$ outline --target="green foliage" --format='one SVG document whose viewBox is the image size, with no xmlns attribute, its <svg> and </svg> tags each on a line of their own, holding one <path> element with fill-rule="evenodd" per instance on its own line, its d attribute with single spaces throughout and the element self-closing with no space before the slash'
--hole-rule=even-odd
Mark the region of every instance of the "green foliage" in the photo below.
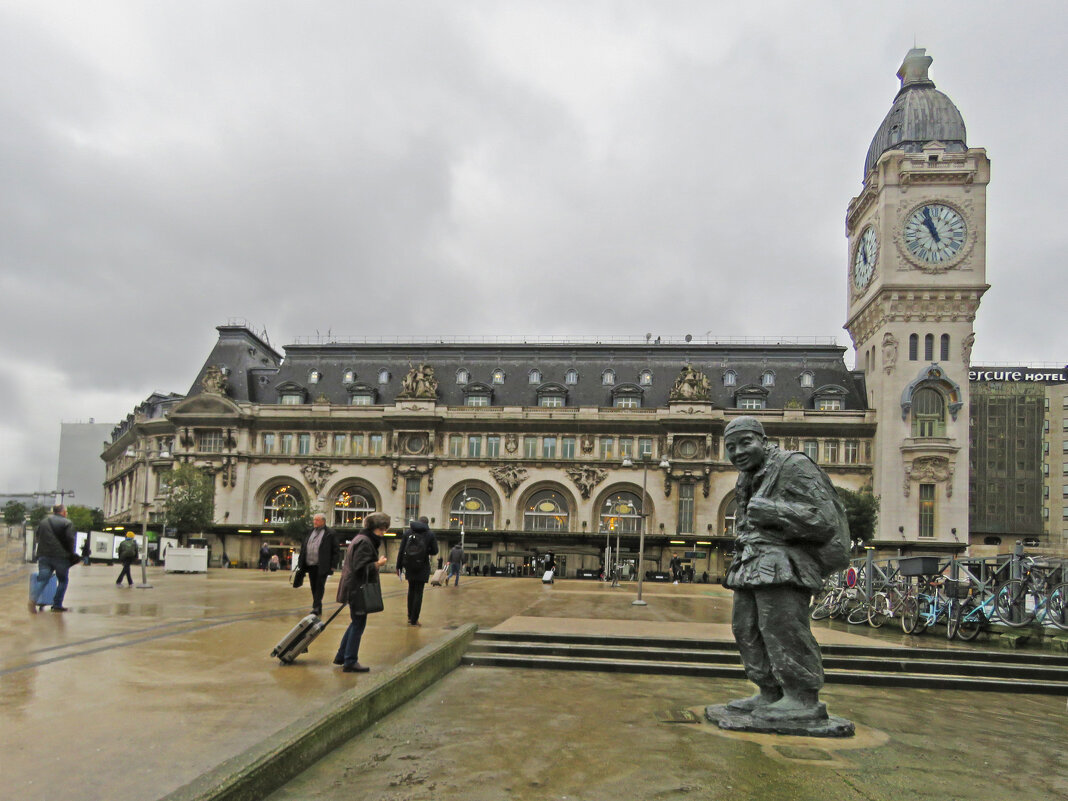
<svg viewBox="0 0 1068 801">
<path fill-rule="evenodd" d="M 214 521 L 214 499 L 215 489 L 213 477 L 191 465 L 184 464 L 177 467 L 172 471 L 169 482 L 169 495 L 164 505 L 167 526 L 176 528 L 178 532 L 183 534 L 200 532 Z"/>
<path fill-rule="evenodd" d="M 299 541 L 312 527 L 313 519 L 310 510 L 303 506 L 298 506 L 286 511 L 286 521 L 282 529 L 282 533 L 286 536 Z"/>
<path fill-rule="evenodd" d="M 29 513 L 29 522 L 34 526 L 38 525 L 50 512 L 50 507 L 38 505 L 32 508 Z"/>
<path fill-rule="evenodd" d="M 844 505 L 846 510 L 851 540 L 855 543 L 868 542 L 874 538 L 879 509 L 879 498 L 873 495 L 870 487 L 863 487 L 859 492 L 840 487 L 835 487 Z"/>
<path fill-rule="evenodd" d="M 7 525 L 15 525 L 21 523 L 25 520 L 27 509 L 25 505 L 15 500 L 10 500 L 2 507 L 3 519 Z"/>
<path fill-rule="evenodd" d="M 90 510 L 91 522 L 90 530 L 97 531 L 102 531 L 105 524 L 105 516 L 103 510 L 99 508 L 94 508 Z"/>
<path fill-rule="evenodd" d="M 92 530 L 93 518 L 92 510 L 85 506 L 74 505 L 67 506 L 68 518 L 74 526 L 76 531 L 84 532 L 88 532 Z"/>
</svg>

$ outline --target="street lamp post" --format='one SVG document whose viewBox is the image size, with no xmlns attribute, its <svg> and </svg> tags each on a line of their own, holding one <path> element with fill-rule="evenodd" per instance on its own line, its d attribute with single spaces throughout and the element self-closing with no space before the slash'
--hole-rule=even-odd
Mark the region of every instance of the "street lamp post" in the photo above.
<svg viewBox="0 0 1068 801">
<path fill-rule="evenodd" d="M 648 469 L 651 454 L 647 451 L 643 451 L 640 455 L 643 468 L 643 476 L 641 506 L 641 520 L 638 562 L 637 566 L 638 576 L 637 598 L 631 604 L 644 606 L 648 604 L 642 598 L 644 573 L 643 569 L 644 557 L 644 544 L 646 525 L 645 501 L 646 497 Z M 634 466 L 629 456 L 625 456 L 621 466 L 628 467 Z M 671 466 L 665 457 L 660 462 L 658 466 L 664 470 Z"/>
<path fill-rule="evenodd" d="M 138 589 L 148 589 L 153 587 L 147 582 L 147 566 L 148 554 L 147 533 L 148 513 L 149 459 L 152 453 L 149 448 L 135 449 L 131 446 L 126 449 L 126 455 L 130 457 L 141 457 L 144 467 L 142 535 L 141 562 L 141 583 L 137 585 Z M 167 458 L 171 455 L 165 450 L 161 450 L 156 455 L 161 458 Z"/>
</svg>

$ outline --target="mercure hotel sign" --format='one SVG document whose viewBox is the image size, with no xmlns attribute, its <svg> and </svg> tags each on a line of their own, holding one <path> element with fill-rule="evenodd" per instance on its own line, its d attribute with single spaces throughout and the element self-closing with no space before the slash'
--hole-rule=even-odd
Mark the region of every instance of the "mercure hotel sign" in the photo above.
<svg viewBox="0 0 1068 801">
<path fill-rule="evenodd" d="M 969 371 L 969 381 L 981 383 L 992 382 L 1025 382 L 1056 383 L 1068 381 L 1068 368 L 1059 371 L 1046 369 L 1038 369 L 1022 367 L 1009 367 L 989 368 L 979 367 Z"/>
</svg>

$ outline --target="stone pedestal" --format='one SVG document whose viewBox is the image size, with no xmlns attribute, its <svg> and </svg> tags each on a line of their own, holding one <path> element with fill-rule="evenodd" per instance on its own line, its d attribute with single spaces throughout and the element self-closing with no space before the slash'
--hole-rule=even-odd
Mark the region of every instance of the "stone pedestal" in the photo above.
<svg viewBox="0 0 1068 801">
<path fill-rule="evenodd" d="M 855 733 L 855 728 L 852 722 L 843 718 L 825 714 L 825 707 L 821 704 L 824 711 L 823 716 L 800 720 L 762 720 L 749 713 L 730 710 L 724 705 L 711 705 L 705 708 L 705 717 L 711 722 L 726 730 L 812 737 L 852 737 Z"/>
</svg>

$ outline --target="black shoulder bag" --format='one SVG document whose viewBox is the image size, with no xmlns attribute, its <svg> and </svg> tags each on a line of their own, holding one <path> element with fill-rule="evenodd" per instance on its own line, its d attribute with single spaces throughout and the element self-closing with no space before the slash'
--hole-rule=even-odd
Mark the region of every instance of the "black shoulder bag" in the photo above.
<svg viewBox="0 0 1068 801">
<path fill-rule="evenodd" d="M 384 604 L 381 590 L 381 586 L 376 572 L 372 581 L 369 564 L 365 568 L 363 581 L 355 581 L 349 592 L 349 602 L 351 610 L 357 613 L 370 614 L 384 611 Z"/>
</svg>

